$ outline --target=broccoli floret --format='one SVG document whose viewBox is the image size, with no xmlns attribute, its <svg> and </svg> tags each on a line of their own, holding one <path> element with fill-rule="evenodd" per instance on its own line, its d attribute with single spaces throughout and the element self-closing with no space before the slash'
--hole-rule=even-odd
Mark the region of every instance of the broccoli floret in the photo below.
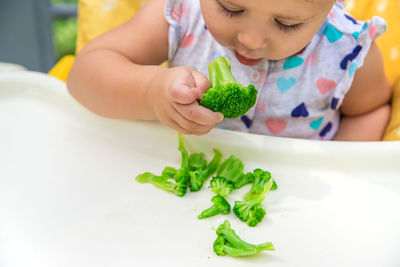
<svg viewBox="0 0 400 267">
<path fill-rule="evenodd" d="M 248 200 L 254 198 L 254 197 L 259 195 L 265 191 L 268 190 L 268 192 L 271 188 L 273 183 L 269 184 L 268 182 L 272 179 L 271 176 L 270 172 L 262 170 L 263 169 L 258 168 L 253 171 L 254 177 L 254 181 L 251 188 L 250 189 L 243 197 L 244 200 Z M 269 188 L 264 188 L 269 185 Z"/>
<path fill-rule="evenodd" d="M 263 185 L 263 191 L 256 194 L 247 194 L 243 197 L 244 201 L 236 201 L 234 206 L 233 211 L 237 217 L 243 221 L 246 221 L 249 226 L 253 227 L 257 225 L 263 219 L 266 214 L 266 212 L 262 206 L 262 202 L 263 202 L 273 183 L 273 179 L 268 179 L 268 181 Z M 264 177 L 266 174 L 261 175 L 261 174 L 258 170 L 255 174 L 255 177 L 259 176 Z"/>
<path fill-rule="evenodd" d="M 207 165 L 207 161 L 204 153 L 200 152 L 201 153 L 192 153 L 189 157 L 189 167 L 190 171 L 199 170 L 204 169 Z"/>
<path fill-rule="evenodd" d="M 246 87 L 236 81 L 231 72 L 231 67 L 230 60 L 225 57 L 218 57 L 209 64 L 208 68 L 211 85 L 211 87 L 202 97 L 199 103 L 203 106 L 214 111 L 221 112 L 225 118 L 236 118 L 241 116 L 244 114 L 255 104 L 257 96 L 257 89 L 251 84 Z"/>
<path fill-rule="evenodd" d="M 203 211 L 198 217 L 198 219 L 202 219 L 213 216 L 219 214 L 229 214 L 231 207 L 229 203 L 227 202 L 225 198 L 220 195 L 215 195 L 211 200 L 212 203 L 214 203 L 211 207 Z"/>
<path fill-rule="evenodd" d="M 232 182 L 228 180 L 224 177 L 220 176 L 216 176 L 212 178 L 210 182 L 210 187 L 213 193 L 218 194 L 224 197 L 228 196 L 235 188 L 233 182 Z"/>
<path fill-rule="evenodd" d="M 255 178 L 253 173 L 251 172 L 249 172 L 244 175 L 236 182 L 235 187 L 237 189 L 239 189 L 243 187 L 243 186 L 254 182 L 254 178 Z"/>
<path fill-rule="evenodd" d="M 169 192 L 173 193 L 178 196 L 184 196 L 186 192 L 188 181 L 188 176 L 185 174 L 180 170 L 178 170 L 178 171 L 174 177 L 175 182 L 171 182 L 167 176 L 158 176 L 148 172 L 146 172 L 137 176 L 136 179 L 138 182 L 145 183 L 150 183 L 159 188 Z"/>
<path fill-rule="evenodd" d="M 232 228 L 228 220 L 225 220 L 225 222 L 219 226 L 216 232 L 218 236 L 213 245 L 214 252 L 218 255 L 222 256 L 227 254 L 234 257 L 239 256 L 248 256 L 253 255 L 265 250 L 270 251 L 274 251 L 275 249 L 272 243 L 268 242 L 256 245 L 248 243 L 242 240 L 235 232 Z"/>
<path fill-rule="evenodd" d="M 178 143 L 179 141 L 178 149 L 181 153 L 181 169 L 176 169 L 172 167 L 165 167 L 163 171 L 161 177 L 156 175 L 148 172 L 138 175 L 136 178 L 137 181 L 143 183 L 150 183 L 157 187 L 166 191 L 171 192 L 179 196 L 185 196 L 190 177 L 189 168 L 189 158 L 188 153 L 183 143 L 183 139 L 182 135 L 178 132 Z"/>
<path fill-rule="evenodd" d="M 192 157 L 193 153 L 189 159 L 190 164 L 189 164 L 191 171 L 189 171 L 190 177 L 190 181 L 189 183 L 191 192 L 199 191 L 207 180 L 217 169 L 219 164 L 222 159 L 222 153 L 217 149 L 213 149 L 214 153 L 214 157 L 208 164 L 204 164 L 204 157 L 196 155 L 197 156 Z"/>
<path fill-rule="evenodd" d="M 181 167 L 183 169 L 188 170 L 189 180 L 189 185 L 192 192 L 200 190 L 205 182 L 218 168 L 219 164 L 222 159 L 222 153 L 217 149 L 213 149 L 214 153 L 214 158 L 207 164 L 204 153 L 194 153 L 189 156 L 189 154 L 184 146 L 183 137 L 182 133 L 178 133 L 178 137 L 179 143 L 178 150 L 181 151 L 182 162 Z"/>
<path fill-rule="evenodd" d="M 261 222 L 264 217 L 266 213 L 265 209 L 263 208 L 259 199 L 251 199 L 253 200 L 243 201 L 235 201 L 234 208 L 233 206 L 233 211 L 238 218 L 243 221 L 247 222 L 248 225 L 252 227 L 256 226 L 259 222 Z"/>
<path fill-rule="evenodd" d="M 219 167 L 217 172 L 217 176 L 222 176 L 226 178 L 228 180 L 234 183 L 236 189 L 236 184 L 244 175 L 243 171 L 244 167 L 244 165 L 242 161 L 238 158 L 232 155 L 231 156 L 223 161 Z"/>
</svg>

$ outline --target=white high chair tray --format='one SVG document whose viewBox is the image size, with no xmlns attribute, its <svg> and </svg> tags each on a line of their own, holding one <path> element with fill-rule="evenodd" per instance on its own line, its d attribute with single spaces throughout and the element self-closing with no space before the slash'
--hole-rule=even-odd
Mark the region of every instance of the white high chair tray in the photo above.
<svg viewBox="0 0 400 267">
<path fill-rule="evenodd" d="M 0 267 L 123 266 L 286 266 L 312 267 L 363 266 L 400 267 L 400 142 L 345 143 L 276 138 L 221 130 L 214 130 L 206 136 L 184 136 L 189 152 L 205 152 L 210 159 L 214 147 L 221 150 L 225 157 L 234 154 L 243 160 L 246 171 L 259 167 L 270 171 L 278 184 L 278 190 L 269 193 L 264 203 L 267 213 L 263 221 L 254 228 L 249 227 L 232 214 L 200 220 L 196 218 L 201 211 L 211 206 L 211 190 L 206 186 L 199 192 L 189 192 L 181 198 L 146 184 L 135 182 L 135 176 L 146 171 L 159 174 L 165 166 L 179 166 L 180 154 L 177 149 L 177 137 L 175 132 L 155 122 L 135 122 L 106 119 L 90 113 L 68 95 L 64 83 L 46 75 L 32 72 L 17 72 L 0 75 Z M 273 242 L 277 250 L 246 258 L 218 257 L 211 247 L 216 237 L 215 230 L 225 219 L 229 219 L 237 234 L 250 243 Z M 227 198 L 232 204 L 248 190 L 248 185 Z"/>
</svg>

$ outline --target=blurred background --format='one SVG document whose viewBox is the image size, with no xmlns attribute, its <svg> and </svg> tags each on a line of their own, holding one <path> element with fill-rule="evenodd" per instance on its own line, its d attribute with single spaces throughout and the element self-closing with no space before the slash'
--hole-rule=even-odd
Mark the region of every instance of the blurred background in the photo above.
<svg viewBox="0 0 400 267">
<path fill-rule="evenodd" d="M 77 4 L 78 0 L 0 0 L 0 62 L 5 62 L 18 64 L 24 66 L 30 70 L 36 71 L 47 72 L 62 56 L 75 53 L 77 30 Z"/>
</svg>

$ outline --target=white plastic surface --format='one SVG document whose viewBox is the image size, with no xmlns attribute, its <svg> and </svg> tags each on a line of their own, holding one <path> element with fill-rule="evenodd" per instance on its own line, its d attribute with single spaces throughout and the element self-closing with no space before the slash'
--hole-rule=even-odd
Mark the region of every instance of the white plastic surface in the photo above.
<svg viewBox="0 0 400 267">
<path fill-rule="evenodd" d="M 158 173 L 166 166 L 179 166 L 180 156 L 175 132 L 155 122 L 134 122 L 105 119 L 90 113 L 69 96 L 63 83 L 46 75 L 32 72 L 0 74 L 0 267 L 127 266 L 215 266 L 328 267 L 333 266 L 400 267 L 400 142 L 347 143 L 286 139 L 215 130 L 203 137 L 186 136 L 185 141 L 190 152 L 203 151 L 211 158 L 213 147 L 219 148 L 227 157 L 232 153 L 241 158 L 248 171 L 258 167 L 270 170 L 280 187 L 268 195 L 264 203 L 268 214 L 261 223 L 252 229 L 232 214 L 201 220 L 196 218 L 201 211 L 210 206 L 211 192 L 206 186 L 198 193 L 190 193 L 180 198 L 149 185 L 137 183 L 134 178 L 137 174 L 147 171 Z M 265 252 L 256 257 L 238 258 L 216 256 L 211 248 L 216 236 L 214 229 L 228 217 L 237 234 L 250 243 L 273 242 L 276 252 Z M 245 187 L 228 198 L 232 205 L 249 187 Z"/>
<path fill-rule="evenodd" d="M 0 73 L 12 72 L 17 71 L 26 71 L 27 69 L 23 66 L 11 63 L 1 62 L 0 63 Z"/>
</svg>

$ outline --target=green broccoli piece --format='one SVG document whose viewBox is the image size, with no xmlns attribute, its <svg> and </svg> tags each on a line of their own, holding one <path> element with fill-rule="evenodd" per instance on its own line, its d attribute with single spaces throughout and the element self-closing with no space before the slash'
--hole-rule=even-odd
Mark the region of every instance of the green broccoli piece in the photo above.
<svg viewBox="0 0 400 267">
<path fill-rule="evenodd" d="M 228 180 L 234 183 L 236 189 L 236 184 L 241 180 L 244 175 L 243 171 L 244 167 L 244 165 L 242 161 L 238 158 L 232 155 L 231 156 L 223 161 L 219 167 L 217 172 L 217 176 L 222 176 L 226 178 Z"/>
<path fill-rule="evenodd" d="M 200 152 L 201 153 L 192 153 L 189 157 L 189 167 L 190 171 L 200 170 L 205 168 L 207 165 L 207 161 L 204 153 Z"/>
<path fill-rule="evenodd" d="M 171 192 L 179 196 L 185 196 L 189 182 L 190 177 L 189 166 L 189 158 L 188 153 L 183 143 L 183 136 L 178 132 L 178 149 L 181 153 L 181 169 L 176 169 L 172 167 L 165 167 L 162 172 L 161 176 L 158 176 L 149 172 L 146 172 L 137 176 L 136 179 L 138 182 L 145 183 L 150 183 L 157 187 L 166 191 Z"/>
<path fill-rule="evenodd" d="M 220 195 L 215 195 L 211 200 L 212 203 L 214 203 L 211 207 L 203 211 L 198 217 L 198 219 L 203 219 L 209 217 L 214 216 L 218 214 L 229 214 L 231 207 L 229 203 L 227 202 L 225 198 Z"/>
<path fill-rule="evenodd" d="M 174 178 L 175 174 L 176 176 L 177 170 L 177 169 L 173 167 L 165 167 L 162 172 L 161 176 L 169 178 Z"/>
<path fill-rule="evenodd" d="M 224 177 L 220 176 L 216 176 L 211 179 L 210 184 L 211 191 L 216 194 L 218 194 L 224 197 L 227 197 L 235 188 L 233 182 L 232 182 L 228 180 Z"/>
<path fill-rule="evenodd" d="M 256 226 L 259 222 L 261 222 L 265 215 L 266 215 L 266 211 L 265 210 L 262 206 L 260 201 L 256 199 L 251 199 L 253 200 L 243 201 L 235 201 L 233 211 L 238 218 L 243 221 L 247 222 L 248 225 L 252 227 Z"/>
<path fill-rule="evenodd" d="M 246 87 L 236 81 L 231 72 L 231 64 L 229 59 L 225 57 L 218 57 L 209 64 L 208 68 L 211 85 L 211 87 L 202 97 L 199 104 L 211 110 L 221 112 L 225 118 L 236 118 L 245 114 L 255 104 L 257 96 L 257 89 L 251 84 Z"/>
<path fill-rule="evenodd" d="M 265 186 L 269 185 L 268 183 L 272 178 L 270 172 L 262 170 L 263 169 L 258 168 L 253 171 L 254 177 L 254 181 L 249 191 L 243 196 L 243 200 L 249 200 L 259 195 L 265 191 Z M 270 190 L 272 186 L 272 184 L 271 184 L 269 189 L 267 190 Z"/>
<path fill-rule="evenodd" d="M 249 172 L 244 175 L 236 182 L 235 187 L 237 189 L 239 189 L 248 184 L 254 182 L 254 178 L 255 178 L 253 173 L 251 172 Z"/>
<path fill-rule="evenodd" d="M 228 220 L 224 220 L 226 221 L 220 225 L 216 231 L 217 235 L 217 239 L 215 241 L 213 245 L 214 252 L 218 255 L 223 256 L 228 254 L 228 255 L 236 257 L 239 256 L 247 256 L 254 255 L 261 252 L 265 250 L 268 251 L 274 251 L 275 249 L 272 243 L 268 242 L 256 245 L 247 243 L 240 238 L 231 227 L 231 226 Z"/>
<path fill-rule="evenodd" d="M 234 208 L 233 206 L 233 211 L 238 218 L 243 221 L 246 221 L 249 226 L 253 227 L 257 225 L 263 219 L 266 214 L 266 212 L 262 206 L 262 202 L 263 202 L 273 183 L 273 179 L 269 179 L 263 186 L 263 191 L 256 195 L 251 194 L 249 195 L 246 194 L 243 198 L 247 199 L 243 201 L 235 201 Z"/>
<path fill-rule="evenodd" d="M 183 136 L 182 134 L 178 132 L 178 149 L 181 153 L 181 168 L 186 170 L 188 171 L 190 170 L 189 163 L 189 155 L 184 145 Z"/>
<path fill-rule="evenodd" d="M 189 185 L 192 192 L 199 191 L 207 180 L 218 168 L 219 164 L 222 159 L 222 153 L 217 149 L 213 149 L 214 155 L 213 159 L 207 165 L 204 155 L 199 157 L 199 153 L 192 154 L 189 159 L 189 164 L 191 171 L 189 171 L 190 177 Z M 192 155 L 196 155 L 193 158 Z"/>
<path fill-rule="evenodd" d="M 187 188 L 188 181 L 188 177 L 182 170 L 178 170 L 175 176 L 174 177 L 175 182 L 171 182 L 167 176 L 158 176 L 148 172 L 146 172 L 137 176 L 136 179 L 138 182 L 145 183 L 150 183 L 159 188 L 169 192 L 173 193 L 178 196 L 184 196 L 186 192 Z"/>
</svg>

